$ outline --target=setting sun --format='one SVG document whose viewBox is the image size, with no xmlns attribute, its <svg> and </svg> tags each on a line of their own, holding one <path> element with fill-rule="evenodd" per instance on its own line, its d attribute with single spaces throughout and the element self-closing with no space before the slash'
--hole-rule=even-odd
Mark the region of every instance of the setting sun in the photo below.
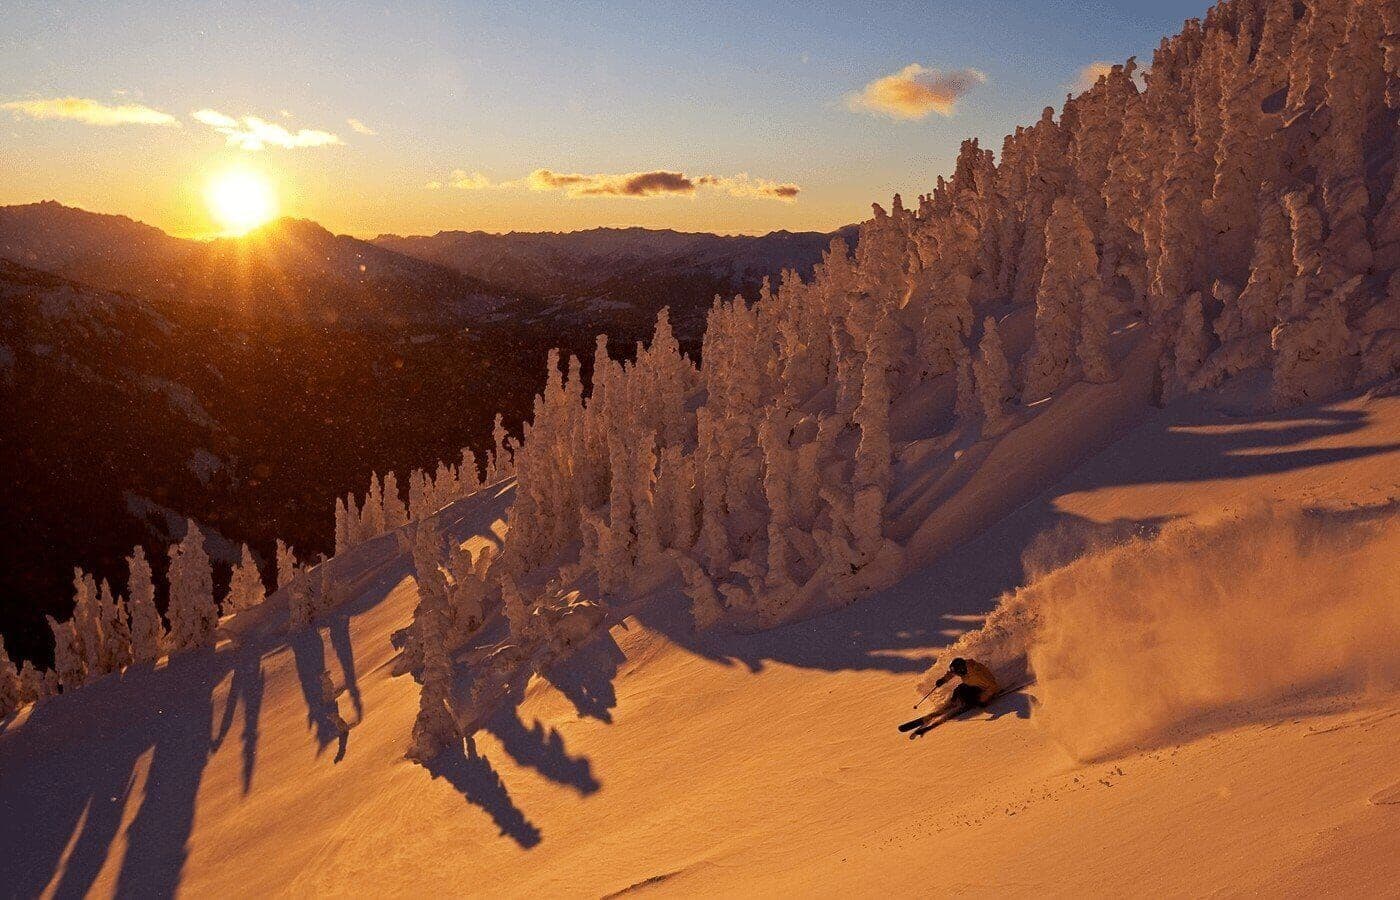
<svg viewBox="0 0 1400 900">
<path fill-rule="evenodd" d="M 211 178 L 206 189 L 205 196 L 211 215 L 228 235 L 242 235 L 272 219 L 278 212 L 277 198 L 269 178 L 259 173 L 240 169 L 222 172 Z"/>
</svg>

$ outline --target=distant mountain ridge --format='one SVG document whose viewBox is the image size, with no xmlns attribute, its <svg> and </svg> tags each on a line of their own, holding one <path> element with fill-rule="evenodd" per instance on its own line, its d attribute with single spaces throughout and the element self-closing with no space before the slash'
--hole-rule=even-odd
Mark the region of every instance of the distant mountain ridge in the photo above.
<svg viewBox="0 0 1400 900">
<path fill-rule="evenodd" d="M 143 297 L 216 305 L 259 319 L 290 318 L 307 322 L 403 325 L 426 322 L 463 321 L 489 312 L 511 298 L 499 289 L 442 266 L 408 257 L 348 236 L 337 236 L 312 221 L 283 218 L 237 239 L 223 238 L 205 242 L 174 238 L 151 226 L 120 216 L 97 214 L 47 201 L 20 206 L 0 207 L 0 258 L 107 290 L 119 290 Z"/>
<path fill-rule="evenodd" d="M 413 324 L 469 325 L 487 316 L 496 321 L 556 322 L 562 327 L 589 327 L 615 334 L 649 327 L 659 307 L 669 304 L 681 340 L 697 344 L 713 296 L 756 295 L 764 278 L 776 281 L 787 268 L 807 278 L 835 237 L 854 245 L 855 225 L 831 233 L 778 231 L 756 237 L 640 228 L 597 228 L 572 232 L 519 232 L 441 231 L 428 237 L 382 234 L 370 241 L 333 233 L 311 220 L 282 218 L 240 238 L 197 241 L 170 236 L 159 229 L 124 216 L 93 213 L 51 201 L 0 207 L 0 258 L 106 290 L 117 290 L 143 297 L 212 304 L 258 318 L 287 318 L 314 323 L 406 327 Z"/>
<path fill-rule="evenodd" d="M 0 410 L 0 461 L 16 485 L 0 508 L 0 625 L 12 655 L 45 657 L 50 642 L 42 614 L 68 615 L 72 565 L 106 578 L 125 578 L 122 557 L 139 541 L 155 559 L 169 541 L 168 519 L 193 515 L 209 533 L 249 543 L 266 559 L 279 536 L 307 555 L 330 549 L 331 497 L 363 489 L 371 470 L 405 470 L 455 456 L 463 445 L 487 447 L 496 411 L 514 428 L 544 381 L 546 351 L 555 346 L 589 361 L 596 334 L 609 334 L 613 356 L 622 357 L 651 332 L 655 309 L 670 304 L 677 334 L 690 350 L 697 350 L 713 294 L 756 293 L 763 277 L 814 262 L 831 238 L 815 235 L 734 238 L 632 229 L 598 229 L 582 233 L 489 236 L 466 244 L 491 248 L 502 265 L 477 275 L 376 242 L 335 235 L 312 221 L 281 219 L 241 239 L 203 242 L 177 238 L 127 217 L 96 214 L 50 202 L 0 208 Z"/>
</svg>

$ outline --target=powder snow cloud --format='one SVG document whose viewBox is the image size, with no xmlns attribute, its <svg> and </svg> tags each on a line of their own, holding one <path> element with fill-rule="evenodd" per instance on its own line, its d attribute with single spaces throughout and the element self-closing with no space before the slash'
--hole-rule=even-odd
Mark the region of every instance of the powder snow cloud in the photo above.
<svg viewBox="0 0 1400 900">
<path fill-rule="evenodd" d="M 68 120 L 96 126 L 140 125 L 179 126 L 179 121 L 172 115 L 141 104 L 107 104 L 97 100 L 74 97 L 5 102 L 0 107 L 16 114 L 42 120 Z"/>
<path fill-rule="evenodd" d="M 897 72 L 872 81 L 859 92 L 848 96 L 847 103 L 852 110 L 870 112 L 908 120 L 922 119 L 935 112 L 946 117 L 954 113 L 958 101 L 976 86 L 986 82 L 986 75 L 974 68 L 943 71 L 912 63 Z"/>
<path fill-rule="evenodd" d="M 192 118 L 225 136 L 228 144 L 249 151 L 261 151 L 270 145 L 291 149 L 335 145 L 344 143 L 338 135 L 323 130 L 303 129 L 293 132 L 279 124 L 269 122 L 256 116 L 244 116 L 241 120 L 211 109 L 202 109 L 192 113 Z"/>
</svg>

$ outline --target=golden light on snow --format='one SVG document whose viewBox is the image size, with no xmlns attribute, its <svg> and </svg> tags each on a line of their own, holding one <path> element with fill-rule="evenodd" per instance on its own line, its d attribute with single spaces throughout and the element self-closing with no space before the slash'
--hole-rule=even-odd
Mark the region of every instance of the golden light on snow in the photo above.
<svg viewBox="0 0 1400 900">
<path fill-rule="evenodd" d="M 249 169 L 230 169 L 214 175 L 206 185 L 205 198 L 212 216 L 227 235 L 241 236 L 274 218 L 278 212 L 278 199 L 271 180 L 264 174 Z"/>
</svg>

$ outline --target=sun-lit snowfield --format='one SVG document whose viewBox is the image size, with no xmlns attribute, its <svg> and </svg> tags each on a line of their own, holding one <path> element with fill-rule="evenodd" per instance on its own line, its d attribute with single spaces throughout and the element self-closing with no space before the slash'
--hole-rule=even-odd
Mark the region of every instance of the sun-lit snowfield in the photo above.
<svg viewBox="0 0 1400 900">
<path fill-rule="evenodd" d="M 1181 402 L 1145 420 L 973 540 L 867 603 L 762 634 L 696 637 L 675 604 L 641 602 L 565 664 L 537 676 L 476 740 L 476 757 L 447 756 L 430 771 L 402 759 L 419 698 L 414 680 L 390 675 L 393 631 L 408 623 L 416 597 L 411 565 L 388 535 L 356 548 L 354 599 L 287 641 L 283 596 L 225 624 L 234 637 L 213 651 L 184 654 L 157 672 L 131 670 L 21 715 L 0 733 L 0 876 L 6 894 L 370 895 L 473 894 L 600 896 L 627 889 L 687 893 L 1191 893 L 1228 883 L 1234 890 L 1376 894 L 1400 879 L 1400 698 L 1397 677 L 1400 537 L 1400 398 L 1370 396 L 1268 416 L 1231 415 L 1224 400 Z M 1127 633 L 1047 630 L 1055 642 L 1030 648 L 1032 660 L 1065 676 L 1065 655 L 1086 661 L 1076 682 L 1053 677 L 911 743 L 893 727 L 911 714 L 915 682 L 947 643 L 978 626 L 1002 593 L 1026 583 L 1064 605 L 1053 621 L 1125 626 Z M 488 489 L 442 513 L 454 536 L 486 541 L 510 494 Z M 1168 531 L 1134 551 L 1159 578 L 1146 598 L 1131 560 L 1112 561 L 1114 542 L 1164 527 Z M 1203 527 L 1220 566 L 1208 573 L 1183 564 L 1169 543 Z M 1255 620 L 1314 614 L 1314 622 L 1255 641 L 1239 630 Z M 317 681 L 323 666 L 333 673 L 339 714 L 352 725 L 343 747 Z M 1252 601 L 1240 610 L 1221 611 L 1206 584 Z M 1240 693 L 1235 675 L 1274 672 L 1265 689 Z M 1273 546 L 1326 547 L 1328 553 L 1268 557 Z M 1298 584 L 1271 618 L 1267 588 Z M 972 640 L 990 650 L 1007 642 L 995 635 Z M 1270 663 L 1287 652 L 1303 669 Z"/>
</svg>

